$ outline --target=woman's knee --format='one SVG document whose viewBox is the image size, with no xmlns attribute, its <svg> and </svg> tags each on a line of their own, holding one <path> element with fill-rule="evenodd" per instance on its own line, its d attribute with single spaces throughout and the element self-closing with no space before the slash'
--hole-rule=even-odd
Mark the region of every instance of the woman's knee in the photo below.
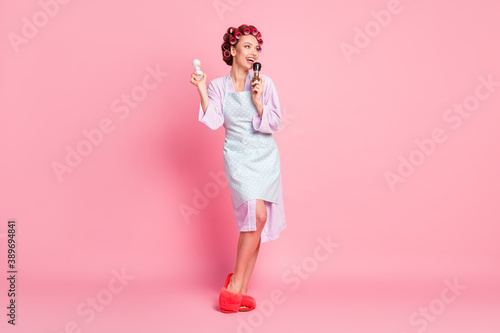
<svg viewBox="0 0 500 333">
<path fill-rule="evenodd" d="M 263 229 L 264 226 L 267 221 L 267 211 L 265 203 L 262 199 L 257 199 L 256 206 L 256 212 L 255 217 L 256 215 L 256 225 L 257 229 Z"/>
</svg>

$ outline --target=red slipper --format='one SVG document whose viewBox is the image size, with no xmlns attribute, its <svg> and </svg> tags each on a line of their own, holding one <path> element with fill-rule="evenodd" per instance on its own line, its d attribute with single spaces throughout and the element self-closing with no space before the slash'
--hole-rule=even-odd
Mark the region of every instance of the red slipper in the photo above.
<svg viewBox="0 0 500 333">
<path fill-rule="evenodd" d="M 242 295 L 242 299 L 240 309 L 239 307 L 239 311 L 250 311 L 256 308 L 256 302 L 255 300 L 252 296 L 248 295 Z"/>
<path fill-rule="evenodd" d="M 242 295 L 231 292 L 227 289 L 227 285 L 229 284 L 229 280 L 232 274 L 232 273 L 227 276 L 225 286 L 221 290 L 219 297 L 219 306 L 221 311 L 225 313 L 234 313 L 239 311 L 242 299 Z"/>
<path fill-rule="evenodd" d="M 233 274 L 234 273 L 232 273 L 228 274 L 228 275 L 225 282 L 224 288 L 228 288 L 227 287 L 230 281 L 230 279 Z"/>
<path fill-rule="evenodd" d="M 242 295 L 241 305 L 240 306 L 239 311 L 250 311 L 256 308 L 256 302 L 255 300 L 252 296 L 248 295 Z M 232 277 L 233 273 L 230 273 L 227 277 L 224 287 L 226 289 L 230 281 L 231 275 Z"/>
</svg>

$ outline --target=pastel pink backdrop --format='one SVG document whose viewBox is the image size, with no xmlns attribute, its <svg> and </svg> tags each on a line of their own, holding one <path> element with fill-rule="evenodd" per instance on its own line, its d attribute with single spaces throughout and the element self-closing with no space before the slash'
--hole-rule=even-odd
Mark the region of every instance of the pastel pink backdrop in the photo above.
<svg viewBox="0 0 500 333">
<path fill-rule="evenodd" d="M 1 270 L 7 274 L 7 219 L 17 220 L 18 270 L 17 327 L 6 324 L 7 280 L 1 279 L 2 330 L 21 332 L 272 332 L 284 329 L 293 332 L 416 332 L 425 326 L 408 320 L 422 306 L 434 309 L 434 319 L 425 323 L 426 332 L 498 332 L 500 328 L 499 203 L 500 88 L 498 84 L 455 129 L 443 118 L 454 103 L 472 101 L 481 76 L 500 82 L 498 1 L 309 1 L 305 2 L 277 1 L 71 1 L 60 6 L 27 42 L 13 48 L 8 34 L 22 34 L 23 16 L 31 21 L 43 9 L 38 1 L 1 1 L 0 122 L 1 185 L 0 202 Z M 221 60 L 220 43 L 227 27 L 253 23 L 263 33 L 262 72 L 274 79 L 283 111 L 282 129 L 274 135 L 280 150 L 287 227 L 278 240 L 263 244 L 248 292 L 257 299 L 258 310 L 226 316 L 218 311 L 217 298 L 227 273 L 233 271 L 238 233 L 233 219 L 229 189 L 216 185 L 210 173 L 223 173 L 222 152 L 224 130 L 211 131 L 197 120 L 200 100 L 196 88 L 189 82 L 193 59 L 200 59 L 209 81 L 228 74 L 230 68 Z M 82 131 L 96 129 L 105 119 L 112 128 L 60 182 L 51 164 L 65 162 L 67 145 L 74 149 L 86 138 Z M 122 94 L 138 93 L 146 75 L 156 69 L 158 84 L 133 108 L 114 113 Z M 421 165 L 391 189 L 384 173 L 398 173 L 399 156 L 420 158 Z M 191 217 L 182 216 L 180 207 L 193 207 L 196 193 L 210 187 L 216 193 Z M 440 128 L 445 139 L 428 155 L 421 154 L 415 141 L 432 138 L 433 128 Z M 451 303 L 439 303 L 441 292 L 454 279 L 466 287 Z M 117 293 L 104 292 L 116 272 L 123 271 L 134 277 Z M 102 306 L 92 319 L 77 312 L 77 307 L 96 295 Z M 315 249 L 328 237 L 339 246 L 320 260 Z M 394 12 L 384 26 L 373 15 L 389 8 Z M 340 48 L 348 44 L 359 48 L 348 57 Z M 371 28 L 371 37 L 356 37 L 358 29 Z M 273 290 L 282 291 L 282 304 L 273 300 Z"/>
</svg>

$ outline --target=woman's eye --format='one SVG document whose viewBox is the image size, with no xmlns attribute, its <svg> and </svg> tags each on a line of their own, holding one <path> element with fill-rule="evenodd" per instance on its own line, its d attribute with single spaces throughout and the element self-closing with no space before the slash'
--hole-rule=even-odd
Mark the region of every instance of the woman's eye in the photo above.
<svg viewBox="0 0 500 333">
<path fill-rule="evenodd" d="M 256 48 L 257 52 L 261 52 L 261 48 L 259 47 Z M 251 47 L 248 45 L 243 46 L 246 48 Z"/>
</svg>

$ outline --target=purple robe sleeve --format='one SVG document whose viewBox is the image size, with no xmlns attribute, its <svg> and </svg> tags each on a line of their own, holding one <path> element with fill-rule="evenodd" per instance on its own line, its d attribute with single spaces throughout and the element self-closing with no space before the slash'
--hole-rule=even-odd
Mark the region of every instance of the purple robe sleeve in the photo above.
<svg viewBox="0 0 500 333">
<path fill-rule="evenodd" d="M 223 124 L 224 120 L 222 109 L 222 107 L 224 92 L 219 81 L 217 85 L 212 80 L 207 87 L 207 92 L 209 99 L 209 103 L 206 111 L 204 114 L 201 102 L 200 101 L 199 115 L 198 120 L 206 125 L 209 129 L 216 130 Z"/>
<path fill-rule="evenodd" d="M 264 105 L 262 117 L 258 114 L 254 116 L 253 121 L 253 126 L 255 130 L 265 133 L 273 133 L 278 131 L 281 121 L 281 116 L 280 105 L 278 97 L 277 91 L 273 82 L 269 76 L 264 77 L 265 81 L 265 85 L 264 90 L 262 94 L 262 101 Z"/>
</svg>

